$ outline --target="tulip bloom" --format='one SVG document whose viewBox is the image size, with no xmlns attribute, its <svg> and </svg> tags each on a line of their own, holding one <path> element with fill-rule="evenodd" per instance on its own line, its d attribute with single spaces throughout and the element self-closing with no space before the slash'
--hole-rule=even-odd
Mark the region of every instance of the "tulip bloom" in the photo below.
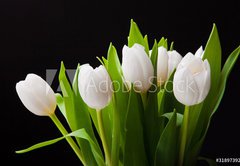
<svg viewBox="0 0 240 166">
<path fill-rule="evenodd" d="M 123 48 L 122 53 L 122 69 L 125 80 L 129 87 L 130 87 L 131 83 L 132 83 L 136 91 L 141 92 L 145 92 L 151 87 L 153 79 L 154 73 L 153 65 L 152 65 L 151 61 L 145 51 L 143 46 L 139 44 L 135 44 L 130 48 L 125 45 Z"/>
<path fill-rule="evenodd" d="M 161 46 L 161 47 L 158 48 L 158 53 L 157 68 L 157 79 L 158 85 L 162 85 L 167 79 L 168 75 L 168 58 L 169 60 L 168 56 L 167 49 Z"/>
<path fill-rule="evenodd" d="M 201 103 L 206 97 L 210 89 L 210 66 L 208 60 L 206 59 L 203 61 L 201 58 L 203 54 L 203 51 L 201 47 L 200 48 L 196 53 L 195 56 L 191 53 L 188 53 L 182 60 L 179 64 L 175 73 L 173 81 L 173 91 L 175 96 L 178 101 L 188 106 L 189 106 Z"/>
<path fill-rule="evenodd" d="M 182 60 L 182 56 L 175 50 L 171 51 L 168 51 L 168 78 L 171 74 L 181 61 Z"/>
<path fill-rule="evenodd" d="M 28 74 L 25 80 L 21 81 L 16 84 L 16 90 L 19 97 L 22 102 L 26 108 L 34 114 L 36 115 L 43 116 L 49 116 L 53 114 L 56 108 L 56 100 L 55 95 L 53 91 L 46 81 L 45 82 L 42 78 L 35 74 Z"/>
<path fill-rule="evenodd" d="M 182 56 L 176 51 L 175 50 L 171 51 L 167 51 L 167 49 L 161 46 L 161 47 L 158 48 L 158 52 L 157 69 L 157 75 L 158 85 L 162 85 L 166 81 L 173 71 L 178 65 L 180 62 L 182 58 Z"/>
<path fill-rule="evenodd" d="M 107 71 L 104 66 L 100 65 L 100 66 L 94 69 L 88 64 L 85 64 L 80 67 L 80 69 L 78 77 L 78 85 L 80 94 L 83 100 L 88 106 L 97 110 L 99 110 L 107 106 L 110 101 L 111 100 L 113 91 L 112 87 L 112 83 L 109 75 Z"/>
</svg>

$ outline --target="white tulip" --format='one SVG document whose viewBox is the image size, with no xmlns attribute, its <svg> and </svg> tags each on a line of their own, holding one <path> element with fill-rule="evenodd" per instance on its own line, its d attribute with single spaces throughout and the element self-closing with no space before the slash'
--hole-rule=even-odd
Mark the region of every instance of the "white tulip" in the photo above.
<svg viewBox="0 0 240 166">
<path fill-rule="evenodd" d="M 112 97 L 113 90 L 112 87 L 112 83 L 109 75 L 107 71 L 104 66 L 100 65 L 100 66 L 94 69 L 88 64 L 85 64 L 80 67 L 80 69 L 78 77 L 78 85 L 80 94 L 83 100 L 88 106 L 97 110 L 99 110 L 107 106 L 110 101 Z"/>
<path fill-rule="evenodd" d="M 168 56 L 167 49 L 162 46 L 160 47 L 158 47 L 158 53 L 157 68 L 157 79 L 158 85 L 161 85 L 167 80 L 168 76 Z"/>
<path fill-rule="evenodd" d="M 158 53 L 157 70 L 157 75 L 158 85 L 162 85 L 169 77 L 173 71 L 178 65 L 180 62 L 182 58 L 182 56 L 176 51 L 175 50 L 171 51 L 167 51 L 167 49 L 161 46 L 161 47 L 158 48 Z"/>
<path fill-rule="evenodd" d="M 195 56 L 191 53 L 186 54 L 185 56 L 179 64 L 175 73 L 173 81 L 173 91 L 175 96 L 178 101 L 188 106 L 189 106 L 201 103 L 206 97 L 210 89 L 210 66 L 207 59 L 203 60 L 201 59 L 203 52 L 202 48 L 200 46 L 200 50 L 196 52 Z"/>
<path fill-rule="evenodd" d="M 42 78 L 35 74 L 28 74 L 25 80 L 21 81 L 16 84 L 16 90 L 19 97 L 22 102 L 26 108 L 34 114 L 36 115 L 43 116 L 49 116 L 54 113 L 54 112 L 56 108 L 56 100 L 55 95 L 53 91 L 46 81 L 45 82 Z"/>
<path fill-rule="evenodd" d="M 151 87 L 153 79 L 154 73 L 153 65 L 152 65 L 151 61 L 145 51 L 143 46 L 139 44 L 135 44 L 130 48 L 125 45 L 123 48 L 122 53 L 122 69 L 125 80 L 130 88 L 131 82 L 137 92 L 145 92 Z"/>
<path fill-rule="evenodd" d="M 175 50 L 171 51 L 168 51 L 168 77 L 171 75 L 175 68 L 177 68 L 178 64 L 181 62 L 182 58 L 182 56 Z"/>
</svg>

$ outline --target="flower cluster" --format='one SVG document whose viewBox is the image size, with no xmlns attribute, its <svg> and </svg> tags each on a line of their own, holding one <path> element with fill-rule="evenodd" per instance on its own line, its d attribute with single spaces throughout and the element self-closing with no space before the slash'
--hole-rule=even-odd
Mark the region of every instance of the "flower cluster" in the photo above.
<svg viewBox="0 0 240 166">
<path fill-rule="evenodd" d="M 47 141 L 17 152 L 22 153 L 52 144 L 65 138 L 80 160 L 85 165 L 115 166 L 122 165 L 192 165 L 196 164 L 199 152 L 207 131 L 212 115 L 216 110 L 223 95 L 228 74 L 239 54 L 239 47 L 232 53 L 221 72 L 221 49 L 215 24 L 204 51 L 202 45 L 194 54 L 190 52 L 182 57 L 173 47 L 173 43 L 168 47 L 167 39 L 163 38 L 158 42 L 155 41 L 150 51 L 147 36 L 142 36 L 135 22 L 131 21 L 131 25 L 128 40 L 128 45 L 124 45 L 122 51 L 122 63 L 119 61 L 115 47 L 110 43 L 107 58 L 98 59 L 103 64 L 95 69 L 88 64 L 78 65 L 72 85 L 68 81 L 63 63 L 59 74 L 59 80 L 62 94 L 55 94 L 48 83 L 35 74 L 28 74 L 25 80 L 16 83 L 16 90 L 19 97 L 26 108 L 33 113 L 40 116 L 49 116 L 64 136 L 53 140 Z M 70 134 L 55 115 L 56 105 L 62 113 L 71 130 Z M 96 129 L 103 147 L 103 153 L 93 130 Z"/>
</svg>

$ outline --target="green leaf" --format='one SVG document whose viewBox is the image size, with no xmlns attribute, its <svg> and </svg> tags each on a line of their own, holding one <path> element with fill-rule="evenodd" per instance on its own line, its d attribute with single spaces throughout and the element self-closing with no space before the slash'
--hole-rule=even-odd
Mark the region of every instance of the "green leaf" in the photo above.
<svg viewBox="0 0 240 166">
<path fill-rule="evenodd" d="M 145 46 L 145 50 L 147 54 L 149 54 L 149 50 L 148 37 L 146 34 L 144 37 Z"/>
<path fill-rule="evenodd" d="M 155 39 L 154 45 L 152 49 L 151 58 L 152 63 L 155 70 L 153 84 L 150 89 L 148 94 L 144 94 L 147 95 L 147 101 L 144 101 L 145 99 L 143 98 L 143 102 L 146 102 L 145 111 L 144 109 L 143 115 L 144 135 L 146 148 L 146 152 L 148 157 L 149 164 L 152 165 L 156 149 L 156 147 L 159 137 L 160 134 L 159 129 L 159 125 L 158 108 L 157 93 L 158 95 L 157 80 L 156 78 L 157 74 L 156 70 L 157 68 L 158 48 L 158 46 L 156 41 Z"/>
<path fill-rule="evenodd" d="M 30 147 L 23 150 L 16 151 L 16 153 L 25 153 L 39 148 L 51 145 L 60 141 L 68 137 L 73 136 L 79 138 L 81 138 L 89 142 L 90 146 L 91 149 L 93 153 L 98 165 L 103 166 L 105 165 L 101 152 L 101 150 L 95 143 L 91 138 L 88 133 L 87 133 L 85 129 L 80 129 L 73 132 L 67 135 L 54 139 L 47 141 L 42 142 L 34 145 Z"/>
<path fill-rule="evenodd" d="M 179 128 L 181 126 L 183 118 L 183 115 L 179 113 L 176 113 L 177 115 L 177 120 L 176 124 Z M 174 113 L 175 114 L 175 112 L 168 112 L 170 113 L 166 113 L 161 116 L 168 118 L 169 122 L 172 117 Z"/>
<path fill-rule="evenodd" d="M 163 116 L 167 117 L 169 120 L 161 136 L 157 145 L 156 153 L 155 158 L 155 166 L 163 165 L 164 166 L 172 166 L 176 165 L 177 159 L 176 161 L 177 157 L 178 147 L 177 147 L 179 127 L 178 129 L 177 124 L 177 115 L 176 111 L 175 111 L 172 113 L 164 114 Z M 182 117 L 183 116 L 178 116 L 181 117 L 179 120 L 181 122 L 178 122 L 179 123 L 181 124 Z"/>
<path fill-rule="evenodd" d="M 68 123 L 73 132 L 75 128 L 76 129 L 77 129 L 76 122 L 77 124 L 76 119 L 74 112 L 76 110 L 74 109 L 73 94 L 71 86 L 68 81 L 65 71 L 66 70 L 64 65 L 62 61 L 61 64 L 61 66 L 59 74 L 59 81 L 62 93 L 63 93 L 63 100 L 65 107 L 65 111 Z"/>
<path fill-rule="evenodd" d="M 57 105 L 61 113 L 62 113 L 66 120 L 67 120 L 66 110 L 65 107 L 63 97 L 62 98 L 61 94 L 57 93 L 55 94 Z"/>
<path fill-rule="evenodd" d="M 111 150 L 112 146 L 112 138 L 113 122 L 113 110 L 114 112 L 113 102 L 110 102 L 108 106 L 107 106 L 103 109 L 102 110 L 103 124 L 104 128 L 107 141 L 108 146 Z"/>
<path fill-rule="evenodd" d="M 230 55 L 225 63 L 221 73 L 220 82 L 218 90 L 219 90 L 218 93 L 218 97 L 216 97 L 217 100 L 215 105 L 214 106 L 213 111 L 211 115 L 212 116 L 214 114 L 218 107 L 223 96 L 225 89 L 227 81 L 227 79 L 231 71 L 239 56 L 240 52 L 240 46 L 236 48 Z"/>
<path fill-rule="evenodd" d="M 170 49 L 168 50 L 173 51 L 174 49 L 174 42 L 171 42 Z"/>
<path fill-rule="evenodd" d="M 158 93 L 158 101 L 159 105 L 158 109 L 159 116 L 161 116 L 166 113 L 171 112 L 172 112 L 172 110 L 176 109 L 179 113 L 183 113 L 184 109 L 184 105 L 177 101 L 173 93 L 173 79 L 176 69 L 175 69 L 170 76 L 166 82 L 163 89 Z M 169 104 L 170 103 L 172 104 Z"/>
<path fill-rule="evenodd" d="M 110 76 L 113 83 L 114 95 L 116 107 L 117 111 L 119 112 L 121 127 L 122 132 L 124 132 L 124 128 L 126 115 L 127 111 L 128 93 L 124 83 L 123 81 L 122 70 L 120 62 L 118 58 L 117 52 L 114 46 L 110 44 L 108 52 L 108 72 Z"/>
<path fill-rule="evenodd" d="M 101 150 L 97 144 L 96 144 L 94 140 L 92 140 L 90 136 L 85 129 L 80 129 L 72 133 L 70 133 L 70 136 L 73 136 L 84 139 L 89 142 L 91 149 L 95 159 L 96 159 L 97 163 L 97 165 L 104 166 L 105 166 L 104 160 L 102 154 Z"/>
<path fill-rule="evenodd" d="M 207 123 L 205 127 L 203 129 L 203 134 L 196 144 L 191 146 L 194 146 L 193 151 L 192 149 L 191 154 L 197 156 L 197 155 L 199 152 L 205 138 L 209 127 L 210 125 L 211 119 L 213 115 L 216 111 L 219 105 L 224 94 L 225 89 L 227 81 L 227 79 L 231 71 L 239 56 L 240 52 L 240 46 L 234 50 L 230 55 L 224 65 L 223 69 L 221 73 L 220 82 L 218 86 L 219 91 L 218 92 L 215 99 L 216 99 L 212 105 L 211 104 L 211 109 L 212 111 L 211 116 L 207 119 Z"/>
<path fill-rule="evenodd" d="M 143 36 L 140 31 L 137 25 L 133 20 L 132 18 L 131 20 L 130 30 L 128 40 L 128 46 L 131 47 L 136 43 L 141 44 L 143 46 L 144 46 L 146 53 L 149 54 L 149 48 L 147 40 L 147 38 L 146 36 L 144 40 Z"/>
<path fill-rule="evenodd" d="M 205 50 L 203 57 L 203 59 L 207 59 L 210 65 L 211 71 L 211 89 L 209 94 L 212 94 L 213 96 L 217 93 L 215 92 L 218 91 L 217 86 L 219 82 L 221 70 L 221 47 L 218 34 L 217 28 L 215 24 L 214 24 L 208 41 L 206 45 Z"/>
<path fill-rule="evenodd" d="M 166 40 L 163 36 L 158 43 L 158 47 L 161 47 L 162 46 L 166 48 L 167 49 L 168 49 L 168 45 L 167 38 Z"/>
<path fill-rule="evenodd" d="M 151 56 L 151 61 L 154 67 L 154 75 L 157 76 L 157 65 L 158 51 L 158 45 L 156 39 L 154 42 L 154 45 L 152 49 Z M 156 85 L 156 82 L 155 83 Z"/>
<path fill-rule="evenodd" d="M 99 135 L 99 130 L 98 126 L 97 115 L 96 110 L 88 107 L 88 111 L 90 115 L 94 125 Z"/>
<path fill-rule="evenodd" d="M 102 59 L 97 56 L 98 57 L 96 57 L 99 62 L 104 66 L 105 66 L 105 64 Z"/>
<path fill-rule="evenodd" d="M 189 117 L 190 121 L 189 124 L 191 124 L 191 128 L 189 129 L 188 136 L 189 141 L 187 146 L 192 147 L 192 144 L 196 144 L 196 143 L 200 138 L 204 128 L 206 128 L 204 126 L 208 120 L 213 110 L 212 110 L 210 106 L 213 101 L 216 97 L 216 95 L 219 91 L 218 86 L 220 77 L 221 67 L 221 48 L 217 30 L 216 25 L 214 24 L 206 46 L 205 51 L 203 57 L 203 59 L 207 59 L 210 65 L 211 71 L 211 87 L 208 95 L 204 101 L 204 102 L 194 106 L 190 108 L 190 113 Z"/>
<path fill-rule="evenodd" d="M 164 46 L 168 51 L 168 42 L 166 38 L 165 41 Z"/>
<path fill-rule="evenodd" d="M 14 151 L 18 154 L 29 152 L 33 150 L 41 148 L 47 146 L 54 144 L 63 139 L 65 138 L 63 137 L 59 137 L 61 138 L 58 138 L 47 141 L 42 142 L 34 145 L 28 148 L 22 150 Z"/>
<path fill-rule="evenodd" d="M 102 57 L 102 59 L 106 68 L 107 70 L 108 68 L 108 60 L 104 57 Z"/>
<path fill-rule="evenodd" d="M 78 88 L 78 81 L 79 65 L 78 65 L 74 78 L 72 88 L 68 80 L 65 72 L 65 68 L 63 63 L 62 61 L 59 76 L 59 80 L 61 89 L 63 93 L 63 99 L 65 107 L 66 115 L 68 123 L 72 131 L 74 131 L 84 127 L 89 134 L 92 140 L 94 140 L 97 145 L 99 145 L 98 144 L 93 131 L 90 116 L 88 112 L 88 108 L 84 102 L 83 101 L 79 93 Z M 78 138 L 76 139 L 83 153 L 83 156 L 85 160 L 88 165 L 96 165 L 96 160 L 95 162 L 94 157 L 90 149 L 90 147 L 89 142 L 84 139 Z"/>
<path fill-rule="evenodd" d="M 165 38 L 163 36 L 158 43 L 158 47 L 164 46 L 165 44 Z"/>
<path fill-rule="evenodd" d="M 125 126 L 126 134 L 126 139 L 124 155 L 124 166 L 144 166 L 148 165 L 145 150 L 143 137 L 144 137 L 143 133 L 143 129 L 140 112 L 144 110 L 143 109 L 141 103 L 141 99 L 140 95 L 135 92 L 134 92 L 133 88 L 132 88 L 130 93 L 128 105 L 126 123 L 126 128 Z"/>
<path fill-rule="evenodd" d="M 125 125 L 125 120 L 127 112 L 128 93 L 123 81 L 123 79 L 120 61 L 119 61 L 116 49 L 115 48 L 112 44 L 110 44 L 108 52 L 108 58 L 107 56 L 108 64 L 108 72 L 112 81 L 114 91 L 114 95 L 112 100 L 114 101 L 110 111 L 112 111 L 111 118 L 112 123 L 106 123 L 113 125 L 112 128 L 113 129 L 111 134 L 112 134 L 113 139 L 112 140 L 112 157 L 115 158 L 111 160 L 116 161 L 118 161 L 119 153 L 123 153 L 118 151 L 124 148 L 125 137 L 125 133 L 124 129 Z"/>
</svg>

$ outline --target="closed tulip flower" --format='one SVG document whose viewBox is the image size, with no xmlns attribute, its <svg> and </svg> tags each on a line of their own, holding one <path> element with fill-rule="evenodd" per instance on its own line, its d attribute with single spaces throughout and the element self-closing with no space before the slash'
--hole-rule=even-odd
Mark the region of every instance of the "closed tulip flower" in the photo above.
<svg viewBox="0 0 240 166">
<path fill-rule="evenodd" d="M 78 77 L 78 85 L 80 94 L 83 100 L 88 106 L 97 110 L 99 110 L 107 106 L 110 101 L 111 100 L 113 91 L 112 90 L 112 83 L 109 75 L 107 71 L 104 66 L 100 65 L 100 66 L 94 69 L 88 64 L 85 64 L 80 67 L 80 69 Z"/>
<path fill-rule="evenodd" d="M 167 49 L 161 46 L 161 47 L 158 48 L 158 53 L 157 70 L 157 75 L 158 85 L 162 85 L 168 78 L 173 71 L 178 65 L 180 62 L 182 58 L 182 56 L 176 51 L 175 50 L 171 51 L 167 51 Z"/>
<path fill-rule="evenodd" d="M 168 51 L 168 78 L 171 74 L 181 61 L 182 60 L 182 56 L 175 50 L 171 51 Z"/>
<path fill-rule="evenodd" d="M 152 65 L 151 61 L 145 51 L 143 46 L 139 44 L 135 44 L 130 48 L 124 45 L 122 52 L 123 57 L 122 58 L 122 69 L 125 80 L 129 87 L 132 83 L 134 87 L 134 89 L 138 92 L 145 92 L 151 87 L 153 79 L 154 73 L 153 65 Z"/>
<path fill-rule="evenodd" d="M 168 76 L 168 58 L 169 60 L 168 56 L 167 49 L 162 46 L 158 48 L 158 53 L 157 68 L 157 79 L 158 85 L 161 85 L 167 80 Z"/>
<path fill-rule="evenodd" d="M 178 101 L 188 106 L 189 106 L 201 103 L 206 97 L 210 89 L 210 66 L 207 59 L 203 61 L 201 57 L 202 57 L 203 52 L 201 46 L 200 49 L 196 52 L 195 57 L 192 53 L 188 53 L 182 60 L 179 64 L 175 73 L 173 81 L 173 91 L 175 96 Z"/>
<path fill-rule="evenodd" d="M 22 102 L 27 109 L 33 113 L 40 116 L 48 116 L 53 115 L 56 107 L 56 100 L 55 95 L 53 91 L 46 81 L 45 82 L 42 78 L 35 74 L 28 74 L 25 80 L 21 81 L 16 84 L 16 90 L 19 97 Z"/>
</svg>

